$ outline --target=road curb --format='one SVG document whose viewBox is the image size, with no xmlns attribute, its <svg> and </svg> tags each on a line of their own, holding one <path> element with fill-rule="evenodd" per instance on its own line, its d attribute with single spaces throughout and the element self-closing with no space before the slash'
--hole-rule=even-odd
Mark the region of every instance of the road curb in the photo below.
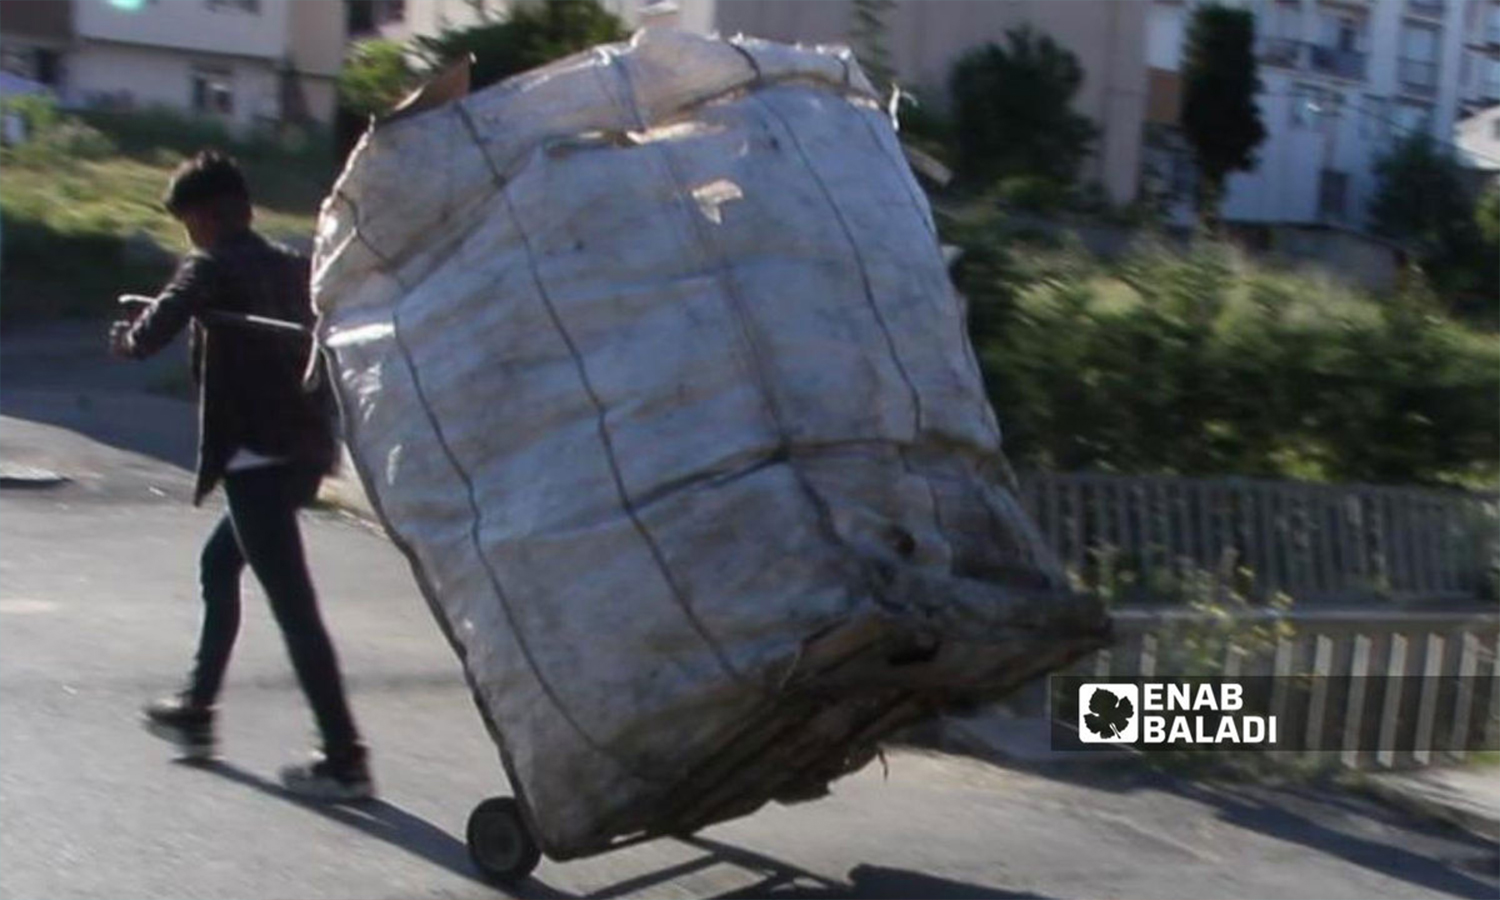
<svg viewBox="0 0 1500 900">
<path fill-rule="evenodd" d="M 1460 796 L 1447 795 L 1430 787 L 1405 781 L 1406 776 L 1397 774 L 1371 776 L 1359 780 L 1365 790 L 1388 804 L 1420 816 L 1449 823 L 1486 839 L 1500 842 L 1500 810 L 1489 808 Z"/>
</svg>

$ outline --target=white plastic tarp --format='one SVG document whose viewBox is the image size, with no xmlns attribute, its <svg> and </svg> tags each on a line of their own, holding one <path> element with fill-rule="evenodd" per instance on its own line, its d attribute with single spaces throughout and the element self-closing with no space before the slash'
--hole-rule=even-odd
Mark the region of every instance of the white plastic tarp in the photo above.
<svg viewBox="0 0 1500 900">
<path fill-rule="evenodd" d="M 645 31 L 628 44 L 597 49 L 369 132 L 322 210 L 314 267 L 320 338 L 334 356 L 350 448 L 389 530 L 405 548 L 523 788 L 543 846 L 558 855 L 596 846 L 602 823 L 672 792 L 681 773 L 710 756 L 794 673 L 807 639 L 861 618 L 918 622 L 938 636 L 982 642 L 1022 594 L 1042 602 L 1062 584 L 1056 564 L 991 470 L 1001 446 L 929 212 L 892 129 L 848 51 Z"/>
</svg>

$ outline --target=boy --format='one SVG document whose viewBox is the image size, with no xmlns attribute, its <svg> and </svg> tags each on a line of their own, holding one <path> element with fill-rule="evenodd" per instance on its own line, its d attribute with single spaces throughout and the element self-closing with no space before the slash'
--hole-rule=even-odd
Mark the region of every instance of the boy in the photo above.
<svg viewBox="0 0 1500 900">
<path fill-rule="evenodd" d="M 185 691 L 144 707 L 147 729 L 179 745 L 187 758 L 204 759 L 214 755 L 214 707 L 240 621 L 239 579 L 247 563 L 261 583 L 282 632 L 300 685 L 314 712 L 325 746 L 311 763 L 282 769 L 282 782 L 292 793 L 339 802 L 374 796 L 365 754 L 347 705 L 334 650 L 321 620 L 298 529 L 297 511 L 315 498 L 319 483 L 335 464 L 334 408 L 326 377 L 312 393 L 304 389 L 303 376 L 311 346 L 307 338 L 224 323 L 217 313 L 246 314 L 308 325 L 312 322 L 308 260 L 267 241 L 252 229 L 250 193 L 237 164 L 228 157 L 208 150 L 181 164 L 172 177 L 163 203 L 183 225 L 194 249 L 153 303 L 134 322 L 116 322 L 110 330 L 111 349 L 121 357 L 140 359 L 157 352 L 185 327 L 192 325 L 192 367 L 199 388 L 200 430 L 195 506 L 222 480 L 229 508 L 202 548 L 200 568 L 204 613 L 196 663 Z"/>
</svg>

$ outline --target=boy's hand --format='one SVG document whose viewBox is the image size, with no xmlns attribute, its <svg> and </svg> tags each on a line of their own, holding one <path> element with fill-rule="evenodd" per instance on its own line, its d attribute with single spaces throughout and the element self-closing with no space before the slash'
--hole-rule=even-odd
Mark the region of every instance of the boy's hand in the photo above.
<svg viewBox="0 0 1500 900">
<path fill-rule="evenodd" d="M 111 324 L 109 332 L 109 347 L 112 354 L 118 357 L 127 359 L 132 358 L 131 345 L 128 337 L 133 323 L 127 320 L 117 320 Z"/>
<path fill-rule="evenodd" d="M 111 325 L 109 333 L 109 346 L 112 354 L 121 358 L 133 358 L 132 346 L 128 336 L 136 317 L 154 302 L 154 298 L 130 294 L 125 294 L 118 297 L 117 302 L 126 309 L 131 318 L 118 320 Z"/>
</svg>

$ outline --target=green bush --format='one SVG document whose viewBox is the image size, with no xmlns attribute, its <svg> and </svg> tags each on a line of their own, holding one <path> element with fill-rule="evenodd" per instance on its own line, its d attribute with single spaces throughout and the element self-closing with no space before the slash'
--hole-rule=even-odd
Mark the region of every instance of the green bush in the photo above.
<svg viewBox="0 0 1500 900">
<path fill-rule="evenodd" d="M 11 99 L 0 105 L 0 110 L 6 114 L 18 116 L 24 125 L 26 139 L 19 145 L 5 149 L 6 159 L 13 164 L 26 165 L 59 156 L 82 159 L 100 159 L 118 152 L 115 143 L 108 135 L 73 116 L 63 116 L 50 98 L 39 96 L 26 96 Z"/>
<path fill-rule="evenodd" d="M 1001 178 L 993 190 L 993 198 L 1010 208 L 1033 213 L 1052 213 L 1063 209 L 1070 202 L 1067 186 L 1051 178 L 1034 175 L 1018 175 Z"/>
<path fill-rule="evenodd" d="M 346 62 L 338 77 L 338 92 L 340 103 L 348 110 L 363 117 L 388 113 L 415 85 L 417 78 L 408 61 L 406 51 L 402 45 L 393 41 L 377 39 L 357 42 L 347 55 Z"/>
<path fill-rule="evenodd" d="M 1444 316 L 1420 277 L 1395 296 L 1381 299 L 1302 276 L 1257 269 L 1222 245 L 1202 241 L 1187 253 L 1147 247 L 1108 271 L 1076 251 L 1019 251 L 1002 220 L 949 225 L 946 239 L 965 249 L 954 275 L 970 306 L 973 339 L 992 399 L 1006 431 L 1008 451 L 1020 466 L 1197 475 L 1231 474 L 1380 483 L 1470 484 L 1495 480 L 1500 452 L 1500 348 L 1491 337 Z"/>
<path fill-rule="evenodd" d="M 3 221 L 0 263 L 4 269 L 4 295 L 0 312 L 6 322 L 64 315 L 109 315 L 114 309 L 112 298 L 121 291 L 148 292 L 160 286 L 170 272 L 170 262 L 151 253 L 127 254 L 127 241 L 148 238 L 170 253 L 184 246 L 180 227 L 160 208 L 160 196 L 173 167 L 189 153 L 210 144 L 237 154 L 253 188 L 258 226 L 273 236 L 311 235 L 315 211 L 334 174 L 331 156 L 319 130 L 291 129 L 240 136 L 229 134 L 220 123 L 157 110 L 122 113 L 64 114 L 48 101 L 28 98 L 8 107 L 26 119 L 31 137 L 26 143 L 1 150 L 0 217 Z"/>
<path fill-rule="evenodd" d="M 432 67 L 437 68 L 471 54 L 476 58 L 471 71 L 471 86 L 477 90 L 519 73 L 538 67 L 596 45 L 624 40 L 629 35 L 622 21 L 594 0 L 545 0 L 545 2 L 512 4 L 506 18 L 500 22 L 488 23 L 461 30 L 446 31 L 436 37 L 419 37 L 414 43 L 415 52 Z"/>
</svg>

